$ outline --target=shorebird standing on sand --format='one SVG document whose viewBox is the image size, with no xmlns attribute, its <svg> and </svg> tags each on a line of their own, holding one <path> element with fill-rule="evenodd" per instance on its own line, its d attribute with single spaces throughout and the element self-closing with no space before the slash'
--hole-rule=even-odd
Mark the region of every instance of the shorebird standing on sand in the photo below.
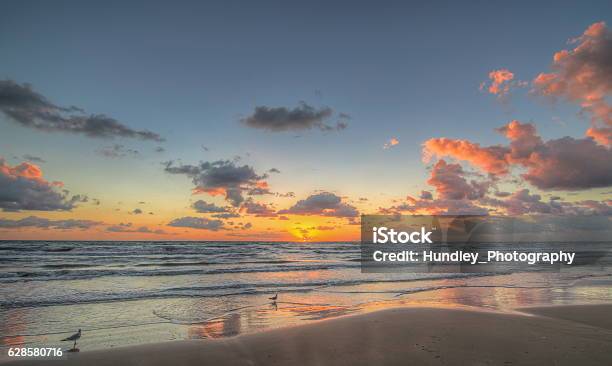
<svg viewBox="0 0 612 366">
<path fill-rule="evenodd" d="M 80 339 L 81 335 L 81 329 L 78 329 L 78 332 L 64 339 L 61 340 L 64 341 L 74 341 L 74 344 L 72 350 L 74 351 L 78 350 L 76 348 L 77 340 Z"/>
</svg>

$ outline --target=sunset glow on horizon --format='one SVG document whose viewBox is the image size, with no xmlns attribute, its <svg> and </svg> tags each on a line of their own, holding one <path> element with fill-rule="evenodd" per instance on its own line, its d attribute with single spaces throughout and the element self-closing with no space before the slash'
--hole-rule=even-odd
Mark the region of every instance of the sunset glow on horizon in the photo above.
<svg viewBox="0 0 612 366">
<path fill-rule="evenodd" d="M 359 241 L 359 219 L 363 214 L 598 215 L 609 217 L 612 210 L 612 74 L 608 57 L 612 49 L 611 19 L 591 19 L 578 13 L 575 20 L 543 31 L 532 14 L 502 45 L 476 29 L 464 27 L 449 35 L 460 20 L 444 12 L 445 23 L 423 24 L 401 9 L 397 24 L 374 18 L 364 25 L 371 33 L 362 33 L 363 18 L 348 15 L 346 36 L 327 40 L 325 29 L 337 27 L 323 15 L 320 29 L 289 40 L 280 30 L 292 21 L 281 17 L 278 24 L 252 29 L 242 17 L 221 17 L 209 21 L 181 12 L 168 14 L 168 24 L 189 29 L 189 36 L 176 39 L 172 28 L 153 21 L 141 25 L 147 36 L 127 32 L 124 45 L 107 40 L 128 27 L 136 6 L 119 11 L 116 30 L 109 31 L 99 22 L 74 16 L 84 9 L 70 9 L 63 15 L 43 4 L 29 16 L 41 21 L 2 20 L 0 46 L 5 59 L 0 84 L 0 240 L 68 240 L 171 241 L 182 240 L 265 241 Z M 377 39 L 377 27 L 394 27 L 391 38 Z M 75 35 L 62 19 L 74 19 L 84 34 Z M 458 56 L 456 38 L 473 41 Z M 275 53 L 274 44 L 290 44 L 291 52 Z M 363 56 L 358 43 L 382 57 Z M 440 66 L 440 60 L 456 62 L 456 69 Z M 53 43 L 60 38 L 73 39 L 74 45 Z M 526 49 L 526 54 L 512 55 L 507 49 Z M 45 54 L 45 73 L 37 66 Z M 424 39 L 408 37 L 418 30 Z M 440 50 L 431 50 L 430 43 L 439 43 Z M 53 17 L 39 19 L 47 10 Z M 478 52 L 479 44 L 492 48 Z M 212 28 L 221 39 L 209 36 Z M 434 12 L 426 6 L 418 12 Z M 59 34 L 48 35 L 49 27 Z"/>
</svg>

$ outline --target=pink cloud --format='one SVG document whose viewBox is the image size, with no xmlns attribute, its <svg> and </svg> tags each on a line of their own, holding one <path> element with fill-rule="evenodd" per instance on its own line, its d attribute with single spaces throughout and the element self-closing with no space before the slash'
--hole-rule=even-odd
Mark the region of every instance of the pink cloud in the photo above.
<svg viewBox="0 0 612 366">
<path fill-rule="evenodd" d="M 567 190 L 576 190 L 611 186 L 612 182 L 612 150 L 596 143 L 590 138 L 578 139 L 567 137 L 547 141 L 543 141 L 532 124 L 524 124 L 518 121 L 512 121 L 497 130 L 510 140 L 509 146 L 497 146 L 484 147 L 466 140 L 456 140 L 444 138 L 430 139 L 424 143 L 424 154 L 426 158 L 436 157 L 448 157 L 465 161 L 487 173 L 500 176 L 507 175 L 513 166 L 526 170 L 521 176 L 535 187 L 546 190 L 554 189 Z"/>
<path fill-rule="evenodd" d="M 392 137 L 390 140 L 383 145 L 383 149 L 388 149 L 399 144 L 399 139 L 395 138 L 397 137 Z"/>
<path fill-rule="evenodd" d="M 478 144 L 465 140 L 460 140 L 444 138 L 434 138 L 426 141 L 423 145 L 423 153 L 424 161 L 428 162 L 434 157 L 442 157 L 447 156 L 466 161 L 475 166 L 491 174 L 507 174 L 509 167 L 505 157 L 509 149 L 500 146 L 482 147 Z"/>
<path fill-rule="evenodd" d="M 603 21 L 591 25 L 583 34 L 572 41 L 578 45 L 573 49 L 560 51 L 554 54 L 550 73 L 541 73 L 533 81 L 534 93 L 555 98 L 563 98 L 568 101 L 579 104 L 583 112 L 591 117 L 592 128 L 587 131 L 587 136 L 591 137 L 600 144 L 609 146 L 612 139 L 612 108 L 605 99 L 610 96 L 612 88 L 612 33 Z"/>
</svg>

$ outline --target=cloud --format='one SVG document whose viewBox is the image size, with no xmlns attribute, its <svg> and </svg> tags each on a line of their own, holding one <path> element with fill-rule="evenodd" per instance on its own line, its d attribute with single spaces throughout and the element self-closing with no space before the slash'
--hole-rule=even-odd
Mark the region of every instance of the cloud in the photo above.
<svg viewBox="0 0 612 366">
<path fill-rule="evenodd" d="M 459 200 L 464 199 L 472 200 L 483 197 L 486 194 L 489 187 L 489 182 L 478 182 L 474 180 L 468 182 L 465 176 L 466 174 L 463 169 L 459 164 L 450 164 L 443 160 L 439 160 L 433 167 L 430 179 L 426 182 L 435 188 L 439 199 Z"/>
<path fill-rule="evenodd" d="M 612 150 L 596 144 L 590 139 L 574 139 L 570 137 L 547 141 L 538 151 L 533 153 L 524 165 L 528 167 L 528 171 L 521 176 L 536 187 L 546 190 L 556 189 L 567 190 L 582 190 L 586 189 L 612 186 Z"/>
<path fill-rule="evenodd" d="M 161 229 L 153 230 L 145 226 L 141 226 L 137 228 L 133 228 L 132 223 L 120 223 L 120 224 L 107 227 L 106 231 L 110 232 L 125 233 L 149 233 L 163 235 L 168 233 Z"/>
<path fill-rule="evenodd" d="M 279 169 L 275 168 L 272 168 L 268 170 L 268 173 L 281 173 Z"/>
<path fill-rule="evenodd" d="M 606 100 L 610 95 L 612 91 L 612 31 L 609 30 L 604 22 L 597 22 L 588 27 L 583 34 L 571 42 L 577 44 L 575 48 L 570 50 L 562 50 L 554 54 L 551 73 L 541 73 L 533 81 L 533 93 L 554 98 L 563 98 L 568 101 L 580 104 L 583 112 L 591 116 L 592 127 L 587 131 L 587 135 L 593 138 L 600 144 L 610 146 L 612 139 L 612 108 Z"/>
<path fill-rule="evenodd" d="M 578 202 L 578 204 L 590 210 L 592 214 L 599 215 L 608 216 L 612 216 L 612 200 L 610 199 L 603 201 L 589 200 L 585 200 Z"/>
<path fill-rule="evenodd" d="M 259 217 L 275 217 L 278 215 L 273 208 L 265 204 L 261 203 L 257 203 L 251 200 L 247 200 L 241 207 L 240 210 L 245 213 Z"/>
<path fill-rule="evenodd" d="M 391 215 L 394 214 L 400 214 L 406 212 L 412 214 L 435 215 L 488 215 L 488 209 L 478 206 L 473 202 L 467 199 L 461 199 L 457 200 L 449 199 L 436 199 L 430 200 L 422 199 L 418 199 L 408 196 L 406 202 L 387 208 L 380 208 L 379 211 L 383 214 Z"/>
<path fill-rule="evenodd" d="M 258 181 L 260 182 L 256 182 L 254 186 L 250 188 L 246 191 L 248 195 L 256 195 L 275 194 L 270 191 L 267 181 Z"/>
<path fill-rule="evenodd" d="M 424 190 L 422 190 L 420 195 L 420 199 L 427 200 L 432 200 L 433 198 L 433 196 L 431 192 Z"/>
<path fill-rule="evenodd" d="M 182 218 L 177 218 L 171 221 L 167 226 L 177 227 L 181 227 L 199 229 L 203 230 L 216 231 L 223 229 L 223 221 L 219 220 L 215 220 L 202 217 L 180 217 Z"/>
<path fill-rule="evenodd" d="M 11 229 L 16 228 L 32 227 L 48 229 L 58 229 L 62 230 L 79 229 L 86 229 L 103 224 L 102 222 L 98 221 L 76 219 L 56 220 L 52 220 L 35 216 L 31 216 L 21 219 L 15 220 L 0 218 L 0 228 L 7 228 Z"/>
<path fill-rule="evenodd" d="M 548 201 L 544 201 L 541 195 L 535 193 L 531 193 L 529 189 L 521 189 L 511 194 L 503 195 L 503 200 L 488 197 L 478 200 L 480 204 L 503 209 L 504 213 L 510 215 L 540 214 L 544 214 L 572 216 L 593 216 L 608 216 L 612 215 L 612 200 L 605 200 L 601 201 L 591 200 L 586 200 L 574 202 L 564 202 L 560 196 L 551 196 Z"/>
<path fill-rule="evenodd" d="M 79 202 L 83 202 L 87 200 L 86 196 L 77 195 L 70 197 L 68 191 L 64 190 L 59 190 L 64 184 L 60 182 L 49 182 L 44 179 L 42 171 L 37 165 L 27 162 L 12 166 L 8 165 L 4 159 L 0 157 L 0 208 L 6 211 L 35 210 L 44 211 L 54 211 L 71 210 Z"/>
<path fill-rule="evenodd" d="M 482 147 L 477 144 L 464 140 L 455 140 L 444 138 L 430 139 L 424 143 L 424 155 L 426 159 L 436 156 L 442 157 L 446 156 L 465 161 L 492 175 L 505 175 L 509 173 L 511 168 L 515 166 L 527 170 L 520 176 L 534 186 L 544 190 L 581 190 L 593 188 L 612 186 L 612 150 L 597 144 L 590 138 L 578 139 L 567 137 L 546 141 L 542 140 L 532 124 L 524 124 L 515 120 L 497 130 L 510 140 L 509 146 L 500 146 Z"/>
<path fill-rule="evenodd" d="M 127 148 L 123 145 L 119 144 L 115 144 L 113 145 L 104 147 L 97 151 L 100 155 L 110 158 L 119 158 L 127 156 L 139 156 L 140 154 L 138 150 Z"/>
<path fill-rule="evenodd" d="M 329 192 L 321 192 L 310 196 L 303 200 L 298 201 L 297 203 L 288 209 L 279 211 L 278 214 L 311 215 L 317 215 L 335 217 L 348 218 L 360 216 L 358 210 L 353 206 L 343 202 L 341 197 Z"/>
<path fill-rule="evenodd" d="M 134 209 L 132 212 L 131 210 L 131 214 L 138 215 L 143 213 L 143 211 L 139 208 Z"/>
<path fill-rule="evenodd" d="M 215 204 L 211 203 L 207 203 L 206 201 L 202 200 L 198 200 L 192 204 L 192 208 L 197 212 L 202 213 L 218 213 L 227 212 L 227 208 L 223 207 L 216 206 Z"/>
<path fill-rule="evenodd" d="M 508 196 L 505 200 L 501 200 L 493 198 L 488 198 L 481 201 L 481 203 L 491 206 L 504 208 L 507 214 L 512 215 L 535 214 L 562 214 L 564 210 L 562 205 L 551 199 L 550 202 L 543 202 L 542 197 L 538 194 L 531 194 L 529 189 L 521 189 Z"/>
<path fill-rule="evenodd" d="M 30 162 L 37 163 L 44 163 L 46 162 L 43 158 L 36 156 L 28 154 L 24 154 L 26 155 L 23 155 L 23 159 Z"/>
<path fill-rule="evenodd" d="M 339 115 L 339 121 L 333 126 L 326 122 L 333 116 L 334 111 L 328 107 L 318 109 L 303 102 L 301 102 L 298 106 L 293 108 L 281 107 L 256 106 L 253 114 L 242 119 L 241 122 L 247 126 L 253 128 L 266 130 L 272 132 L 296 131 L 316 129 L 323 131 L 341 130 L 346 128 L 347 124 L 346 119 L 349 117 L 345 114 Z"/>
<path fill-rule="evenodd" d="M 508 150 L 502 146 L 482 147 L 478 144 L 465 140 L 459 140 L 444 138 L 433 138 L 426 141 L 423 145 L 423 149 L 424 161 L 428 161 L 435 156 L 442 157 L 447 156 L 466 161 L 479 168 L 491 174 L 508 174 L 508 164 L 505 157 Z"/>
<path fill-rule="evenodd" d="M 194 194 L 205 193 L 212 196 L 221 195 L 225 197 L 234 207 L 238 207 L 244 200 L 243 193 L 252 194 L 264 194 L 267 188 L 267 183 L 263 180 L 267 178 L 267 174 L 258 175 L 251 166 L 245 165 L 237 165 L 236 161 L 220 160 L 213 162 L 202 162 L 197 165 L 176 165 L 172 162 L 165 163 L 165 172 L 172 174 L 178 174 L 185 175 L 191 178 L 195 186 L 193 190 Z"/>
<path fill-rule="evenodd" d="M 134 130 L 112 118 L 102 114 L 96 114 L 86 115 L 82 109 L 75 107 L 62 107 L 54 104 L 45 97 L 32 89 L 30 84 L 19 84 L 11 80 L 0 80 L 0 110 L 10 119 L 22 126 L 48 132 L 64 132 L 84 135 L 88 137 L 99 138 L 111 138 L 115 137 L 136 138 L 145 140 L 164 141 L 158 134 L 145 130 Z"/>
<path fill-rule="evenodd" d="M 383 149 L 388 149 L 399 144 L 399 139 L 392 137 L 390 140 L 383 145 Z"/>
<path fill-rule="evenodd" d="M 503 99 L 508 96 L 512 88 L 519 87 L 523 87 L 529 84 L 523 81 L 514 80 L 515 75 L 507 69 L 500 69 L 491 71 L 488 76 L 490 80 L 480 83 L 480 89 L 481 91 L 486 89 L 488 93 L 495 95 L 500 99 Z"/>
<path fill-rule="evenodd" d="M 225 219 L 236 218 L 240 217 L 240 214 L 233 212 L 228 212 L 224 213 L 221 213 L 213 214 L 212 217 L 221 219 Z"/>
<path fill-rule="evenodd" d="M 441 159 L 433 166 L 427 183 L 435 188 L 436 192 L 436 198 L 430 191 L 422 190 L 418 199 L 407 195 L 406 201 L 398 205 L 393 206 L 389 208 L 381 208 L 380 212 L 384 214 L 400 214 L 406 212 L 412 214 L 441 215 L 484 215 L 488 214 L 488 209 L 478 206 L 475 201 L 484 197 L 487 193 L 491 185 L 491 181 L 478 181 L 473 179 L 468 181 L 467 176 L 474 175 L 467 172 L 458 164 L 447 163 L 445 160 Z"/>
</svg>

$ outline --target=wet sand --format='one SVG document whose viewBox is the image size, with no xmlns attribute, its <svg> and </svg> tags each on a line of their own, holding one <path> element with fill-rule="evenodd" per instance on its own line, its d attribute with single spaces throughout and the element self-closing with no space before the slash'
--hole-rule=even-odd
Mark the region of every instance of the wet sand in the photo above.
<svg viewBox="0 0 612 366">
<path fill-rule="evenodd" d="M 11 362 L 16 365 L 153 365 L 395 365 L 595 365 L 612 365 L 612 323 L 609 319 L 612 305 L 585 305 L 530 308 L 520 310 L 534 315 L 436 308 L 399 308 L 328 320 L 315 323 L 222 339 L 195 341 L 179 341 L 69 354 L 66 359 L 55 361 L 46 360 Z"/>
</svg>

